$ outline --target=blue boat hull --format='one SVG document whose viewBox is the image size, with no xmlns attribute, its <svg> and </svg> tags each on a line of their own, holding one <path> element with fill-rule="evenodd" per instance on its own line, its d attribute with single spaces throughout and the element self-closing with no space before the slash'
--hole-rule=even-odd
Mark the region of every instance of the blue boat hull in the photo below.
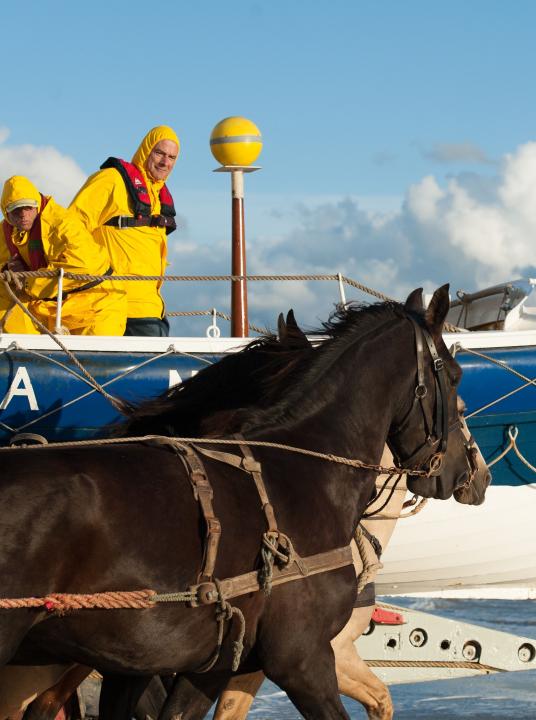
<svg viewBox="0 0 536 720">
<path fill-rule="evenodd" d="M 525 381 L 504 368 L 487 360 L 462 351 L 456 356 L 463 369 L 460 393 L 466 403 L 468 423 L 487 461 L 491 461 L 510 445 L 509 430 L 517 434 L 517 446 L 528 461 L 536 459 L 536 386 Z M 487 349 L 484 353 L 527 378 L 536 378 L 536 347 L 515 347 L 511 348 Z M 536 482 L 534 472 L 521 461 L 511 450 L 492 470 L 494 485 L 516 485 Z"/>
<path fill-rule="evenodd" d="M 6 347 L 0 355 L 0 444 L 8 444 L 16 433 L 29 432 L 42 435 L 50 441 L 96 438 L 106 434 L 107 426 L 122 419 L 107 400 L 91 388 L 61 350 L 28 350 Z M 470 426 L 487 460 L 497 457 L 509 443 L 508 429 L 513 427 L 518 429 L 518 445 L 526 459 L 536 458 L 536 387 L 524 381 L 502 367 L 462 350 L 456 355 L 464 371 L 460 392 L 466 403 Z M 78 358 L 91 374 L 114 396 L 133 402 L 157 396 L 171 386 L 190 377 L 208 363 L 216 362 L 222 355 L 216 351 L 192 354 L 177 352 L 82 351 L 75 352 Z M 487 349 L 485 353 L 529 378 L 536 378 L 536 346 Z M 513 485 L 535 482 L 533 472 L 511 451 L 493 470 L 494 484 Z"/>
</svg>

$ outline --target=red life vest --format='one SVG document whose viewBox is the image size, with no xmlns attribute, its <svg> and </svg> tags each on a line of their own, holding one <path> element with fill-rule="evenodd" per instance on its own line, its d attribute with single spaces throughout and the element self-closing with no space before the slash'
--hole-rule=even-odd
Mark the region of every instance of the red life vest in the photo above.
<svg viewBox="0 0 536 720">
<path fill-rule="evenodd" d="M 37 270 L 46 267 L 48 263 L 43 247 L 41 225 L 41 214 L 48 203 L 49 199 L 41 194 L 41 205 L 37 216 L 29 233 L 28 242 L 29 265 L 24 259 L 12 239 L 13 227 L 5 218 L 4 223 L 4 233 L 6 244 L 10 254 L 11 258 L 18 257 L 27 270 Z"/>
<path fill-rule="evenodd" d="M 165 184 L 161 187 L 159 195 L 162 212 L 158 215 L 151 215 L 151 202 L 148 190 L 140 170 L 133 164 L 117 158 L 109 157 L 100 167 L 100 169 L 113 168 L 119 172 L 125 184 L 132 208 L 133 216 L 115 216 L 104 224 L 121 228 L 148 226 L 157 227 L 165 227 L 167 235 L 176 229 L 175 217 L 176 213 L 172 196 Z"/>
</svg>

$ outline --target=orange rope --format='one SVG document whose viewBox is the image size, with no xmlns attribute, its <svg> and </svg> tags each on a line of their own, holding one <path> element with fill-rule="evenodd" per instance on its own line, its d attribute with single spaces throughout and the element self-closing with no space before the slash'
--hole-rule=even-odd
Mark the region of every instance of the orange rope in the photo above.
<svg viewBox="0 0 536 720">
<path fill-rule="evenodd" d="M 119 609 L 123 608 L 140 609 L 151 608 L 155 606 L 156 593 L 152 590 L 140 590 L 138 591 L 114 591 L 90 594 L 73 594 L 65 593 L 51 594 L 44 597 L 12 598 L 6 598 L 0 599 L 0 609 L 43 608 L 50 612 L 61 614 L 70 610 L 89 609 Z"/>
</svg>

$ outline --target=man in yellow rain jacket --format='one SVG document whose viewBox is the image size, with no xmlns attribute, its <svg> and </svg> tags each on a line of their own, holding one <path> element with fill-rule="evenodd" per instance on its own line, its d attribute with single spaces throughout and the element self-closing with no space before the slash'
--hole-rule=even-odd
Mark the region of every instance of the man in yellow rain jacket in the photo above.
<svg viewBox="0 0 536 720">
<path fill-rule="evenodd" d="M 158 126 L 148 132 L 130 162 L 115 158 L 108 158 L 99 171 L 91 176 L 75 197 L 70 207 L 78 216 L 97 241 L 105 244 L 108 250 L 113 270 L 116 275 L 142 275 L 163 276 L 167 263 L 167 234 L 175 229 L 175 211 L 172 198 L 165 183 L 175 164 L 180 146 L 178 137 L 170 127 Z M 169 325 L 165 315 L 165 307 L 160 291 L 161 281 L 133 281 L 124 282 L 128 303 L 126 335 L 169 336 Z"/>
<path fill-rule="evenodd" d="M 16 271 L 29 270 L 62 270 L 69 272 L 96 275 L 110 275 L 111 271 L 106 249 L 96 241 L 74 215 L 56 203 L 52 197 L 42 195 L 30 180 L 22 176 L 13 176 L 4 183 L 0 204 L 4 218 L 0 227 L 0 268 Z M 126 298 L 123 289 L 110 281 L 83 281 L 64 278 L 63 284 L 63 298 L 61 325 L 73 334 L 102 335 L 122 335 L 126 322 Z M 23 301 L 32 314 L 51 331 L 56 326 L 58 279 L 38 277 L 26 279 Z M 5 332 L 37 333 L 37 329 L 20 307 L 16 305 L 1 282 L 0 284 L 0 321 Z"/>
</svg>

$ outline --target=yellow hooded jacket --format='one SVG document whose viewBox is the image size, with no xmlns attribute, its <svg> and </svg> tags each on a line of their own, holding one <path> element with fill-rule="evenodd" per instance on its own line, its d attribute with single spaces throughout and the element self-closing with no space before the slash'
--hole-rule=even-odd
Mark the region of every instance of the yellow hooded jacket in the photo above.
<svg viewBox="0 0 536 720">
<path fill-rule="evenodd" d="M 97 243 L 74 215 L 59 205 L 50 197 L 46 197 L 47 204 L 36 220 L 41 226 L 41 237 L 45 257 L 49 264 L 41 269 L 56 271 L 61 268 L 68 272 L 100 275 L 106 273 L 109 267 L 109 260 L 104 246 Z M 20 176 L 13 176 L 5 182 L 0 204 L 3 215 L 7 218 L 7 206 L 19 199 L 34 199 L 41 205 L 41 194 L 27 178 Z M 57 279 L 36 278 L 26 281 L 26 292 L 36 298 L 50 298 L 57 296 Z M 22 232 L 13 227 L 11 238 L 18 252 L 29 267 L 29 232 Z M 6 241 L 7 219 L 2 220 L 2 233 L 0 245 L 0 267 L 4 266 L 11 257 Z M 64 279 L 65 292 L 88 282 Z"/>
<path fill-rule="evenodd" d="M 155 227 L 136 227 L 120 228 L 104 225 L 107 221 L 117 216 L 133 216 L 126 186 L 119 172 L 113 168 L 107 168 L 97 172 L 90 177 L 75 197 L 70 207 L 97 241 L 105 244 L 108 249 L 111 264 L 116 275 L 164 275 L 167 264 L 167 238 L 165 228 Z M 129 318 L 162 318 L 164 314 L 164 303 L 160 293 L 161 281 L 126 281 L 124 285 L 127 294 Z M 151 215 L 159 215 L 161 208 L 159 193 L 165 181 L 154 181 L 146 170 L 146 162 L 154 146 L 162 140 L 171 140 L 180 147 L 179 138 L 169 126 L 158 126 L 147 133 L 133 157 L 132 162 L 140 170 L 151 200 Z"/>
<path fill-rule="evenodd" d="M 44 255 L 48 264 L 41 269 L 56 271 L 61 268 L 68 272 L 96 275 L 105 275 L 111 266 L 105 247 L 93 238 L 76 216 L 58 204 L 50 197 L 46 197 L 47 203 L 36 219 L 40 223 L 41 237 Z M 123 334 L 126 318 L 126 307 L 122 292 L 107 281 L 93 289 L 83 290 L 67 297 L 64 304 L 64 318 L 67 328 L 69 312 L 77 314 L 76 330 L 85 331 L 77 325 L 83 323 L 89 327 L 94 325 L 91 315 L 104 310 L 108 320 L 101 326 L 102 334 Z M 20 199 L 34 199 L 41 205 L 41 195 L 35 186 L 25 177 L 13 176 L 5 182 L 0 202 L 0 206 L 4 217 L 0 227 L 0 268 L 4 267 L 11 257 L 6 238 L 8 229 L 7 206 Z M 57 278 L 32 278 L 25 281 L 25 290 L 29 300 L 34 301 L 32 311 L 38 315 L 40 311 L 53 320 L 56 310 L 56 302 L 46 303 L 57 296 Z M 11 241 L 26 264 L 30 266 L 29 232 L 20 231 L 13 227 L 11 231 Z M 64 279 L 63 288 L 66 293 L 86 284 L 87 280 Z M 12 304 L 11 298 L 0 287 L 0 317 Z M 10 332 L 30 331 L 16 327 L 12 320 Z"/>
</svg>

